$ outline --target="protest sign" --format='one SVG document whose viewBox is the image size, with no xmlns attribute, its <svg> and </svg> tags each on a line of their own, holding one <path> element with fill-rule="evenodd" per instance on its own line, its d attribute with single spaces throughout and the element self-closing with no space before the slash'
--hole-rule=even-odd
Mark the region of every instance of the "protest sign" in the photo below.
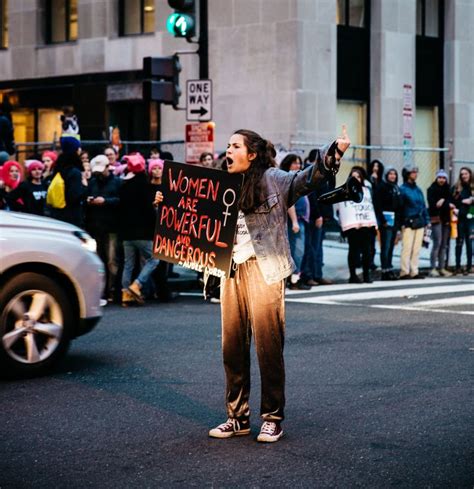
<svg viewBox="0 0 474 489">
<path fill-rule="evenodd" d="M 208 270 L 211 275 L 229 277 L 238 212 L 238 203 L 244 176 L 187 164 L 165 161 L 162 180 L 163 201 L 158 208 L 153 248 L 154 257 L 198 271 Z"/>
<path fill-rule="evenodd" d="M 377 226 L 376 218 L 370 192 L 367 187 L 363 187 L 364 196 L 362 202 L 358 203 L 351 201 L 345 201 L 335 204 L 334 207 L 338 214 L 341 227 L 343 231 L 354 228 Z"/>
</svg>

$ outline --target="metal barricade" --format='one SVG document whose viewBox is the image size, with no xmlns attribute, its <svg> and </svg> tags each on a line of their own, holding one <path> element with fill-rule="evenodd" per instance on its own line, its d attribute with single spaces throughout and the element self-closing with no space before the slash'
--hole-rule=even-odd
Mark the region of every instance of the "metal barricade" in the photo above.
<svg viewBox="0 0 474 489">
<path fill-rule="evenodd" d="M 436 172 L 440 167 L 443 156 L 449 156 L 449 148 L 437 148 L 398 146 L 368 145 L 351 145 L 344 157 L 344 162 L 337 178 L 337 185 L 342 184 L 348 177 L 351 167 L 355 165 L 360 165 L 367 169 L 367 162 L 377 159 L 383 163 L 384 167 L 391 166 L 395 168 L 399 175 L 399 183 L 402 183 L 402 169 L 405 164 L 409 163 L 413 163 L 418 167 L 419 171 L 417 182 L 424 193 L 434 180 Z M 303 151 L 306 156 L 312 148 L 317 148 L 322 146 L 322 144 L 293 140 L 290 144 L 290 151 Z M 448 164 L 444 165 L 448 168 Z"/>
</svg>

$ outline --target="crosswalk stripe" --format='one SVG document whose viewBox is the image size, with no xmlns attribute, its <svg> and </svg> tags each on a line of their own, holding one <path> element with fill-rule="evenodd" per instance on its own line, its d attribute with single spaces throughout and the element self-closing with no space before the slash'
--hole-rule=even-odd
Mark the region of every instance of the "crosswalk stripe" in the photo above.
<svg viewBox="0 0 474 489">
<path fill-rule="evenodd" d="M 332 304 L 340 302 L 353 301 L 362 301 L 387 298 L 400 298 L 413 296 L 442 294 L 468 292 L 474 292 L 474 286 L 472 282 L 468 284 L 458 285 L 460 284 L 443 286 L 427 287 L 416 287 L 399 289 L 395 288 L 388 290 L 377 291 L 367 290 L 364 292 L 324 295 L 315 297 L 287 298 L 287 301 L 292 302 L 328 304 Z"/>
<path fill-rule="evenodd" d="M 411 279 L 405 279 L 407 280 L 389 281 L 385 281 L 375 282 L 371 284 L 336 284 L 328 286 L 318 286 L 309 290 L 286 290 L 286 296 L 299 295 L 304 295 L 336 291 L 355 290 L 365 289 L 391 288 L 404 287 L 408 285 L 419 285 L 420 281 L 415 281 Z M 473 283 L 466 280 L 441 278 L 428 278 L 421 281 L 425 285 L 447 284 L 452 283 Z"/>
<path fill-rule="evenodd" d="M 449 310 L 451 309 L 445 309 L 428 307 L 424 308 L 423 306 L 413 304 L 413 305 L 409 306 L 393 305 L 370 305 L 370 307 L 374 308 L 387 309 L 391 309 L 411 311 L 425 312 L 450 313 L 458 314 L 463 315 L 474 315 L 474 311 L 470 311 L 455 309 Z"/>
</svg>

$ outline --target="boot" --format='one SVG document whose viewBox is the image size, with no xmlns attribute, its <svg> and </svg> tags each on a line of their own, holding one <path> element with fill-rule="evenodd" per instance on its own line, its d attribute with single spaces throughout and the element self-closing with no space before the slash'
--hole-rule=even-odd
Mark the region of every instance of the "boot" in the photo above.
<svg viewBox="0 0 474 489">
<path fill-rule="evenodd" d="M 371 277 L 370 272 L 369 270 L 364 270 L 363 273 L 363 282 L 366 283 L 373 283 L 373 281 Z"/>
<path fill-rule="evenodd" d="M 134 304 L 135 302 L 134 296 L 126 289 L 122 289 L 121 302 L 121 304 L 123 307 L 127 307 Z"/>
<path fill-rule="evenodd" d="M 136 301 L 140 303 L 144 303 L 144 299 L 141 293 L 141 285 L 136 279 L 128 288 L 128 290 L 133 296 Z"/>
</svg>

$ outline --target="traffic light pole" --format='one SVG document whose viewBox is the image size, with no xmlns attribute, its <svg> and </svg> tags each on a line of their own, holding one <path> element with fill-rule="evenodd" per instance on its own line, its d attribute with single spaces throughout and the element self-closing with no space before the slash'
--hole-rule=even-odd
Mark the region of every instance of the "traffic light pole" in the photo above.
<svg viewBox="0 0 474 489">
<path fill-rule="evenodd" d="M 208 23 L 208 0 L 200 0 L 199 3 L 199 46 L 198 50 L 199 60 L 199 79 L 209 79 L 209 68 Z"/>
</svg>

